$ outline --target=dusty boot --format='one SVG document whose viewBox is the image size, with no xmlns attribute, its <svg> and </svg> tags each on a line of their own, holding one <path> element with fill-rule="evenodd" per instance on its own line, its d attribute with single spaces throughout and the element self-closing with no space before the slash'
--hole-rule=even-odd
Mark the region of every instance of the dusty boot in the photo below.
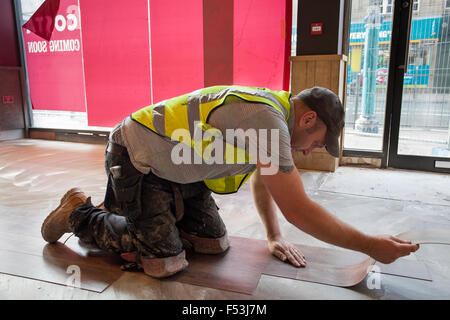
<svg viewBox="0 0 450 320">
<path fill-rule="evenodd" d="M 206 238 L 197 236 L 193 234 L 188 233 L 180 229 L 180 236 L 182 240 L 184 247 L 188 249 L 192 248 L 196 252 L 206 254 L 218 254 L 223 252 L 227 250 L 229 246 L 229 242 L 228 237 L 226 232 L 224 236 L 217 238 Z"/>
<path fill-rule="evenodd" d="M 69 228 L 69 216 L 75 208 L 80 206 L 88 201 L 90 202 L 90 196 L 88 199 L 85 195 L 80 189 L 76 188 L 71 188 L 62 198 L 60 204 L 56 209 L 49 214 L 43 223 L 41 229 L 41 233 L 43 237 L 47 242 L 52 243 L 56 242 L 64 233 L 71 232 Z"/>
<path fill-rule="evenodd" d="M 141 267 L 147 275 L 157 278 L 164 278 L 170 276 L 179 272 L 183 270 L 188 267 L 188 262 L 185 258 L 185 251 L 183 250 L 180 254 L 174 256 L 162 258 L 152 257 L 146 257 L 140 256 L 140 262 L 139 267 Z M 125 261 L 136 263 L 136 252 L 131 252 L 127 253 L 122 253 L 121 256 Z"/>
</svg>

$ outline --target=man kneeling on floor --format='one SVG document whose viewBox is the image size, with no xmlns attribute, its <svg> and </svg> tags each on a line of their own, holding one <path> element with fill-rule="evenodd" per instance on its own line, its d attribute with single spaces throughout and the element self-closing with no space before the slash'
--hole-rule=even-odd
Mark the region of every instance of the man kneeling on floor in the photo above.
<svg viewBox="0 0 450 320">
<path fill-rule="evenodd" d="M 291 149 L 308 154 L 314 149 L 324 147 L 333 157 L 339 157 L 339 136 L 344 124 L 344 110 L 338 97 L 328 89 L 317 87 L 305 90 L 292 98 L 290 92 L 239 86 L 218 86 L 202 89 L 143 108 L 123 120 L 111 132 L 105 154 L 105 165 L 108 181 L 104 204 L 96 207 L 79 188 L 70 189 L 62 199 L 60 204 L 44 221 L 41 231 L 44 239 L 51 243 L 56 242 L 65 232 L 73 232 L 82 242 L 121 254 L 122 258 L 143 269 L 146 274 L 158 278 L 172 275 L 188 267 L 184 248 L 191 248 L 198 253 L 217 254 L 226 251 L 229 245 L 226 229 L 210 191 L 221 194 L 235 193 L 251 176 L 251 187 L 256 207 L 266 229 L 269 248 L 273 255 L 298 267 L 305 266 L 306 260 L 302 253 L 282 236 L 278 225 L 274 201 L 288 221 L 305 232 L 323 241 L 345 248 L 362 252 L 383 263 L 388 263 L 417 250 L 418 246 L 389 235 L 367 235 L 341 221 L 308 197 L 292 158 Z"/>
</svg>

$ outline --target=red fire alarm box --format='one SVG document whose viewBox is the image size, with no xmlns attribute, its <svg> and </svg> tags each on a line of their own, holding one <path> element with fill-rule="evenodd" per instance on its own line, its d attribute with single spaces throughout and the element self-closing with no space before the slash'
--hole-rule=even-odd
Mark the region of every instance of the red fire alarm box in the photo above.
<svg viewBox="0 0 450 320">
<path fill-rule="evenodd" d="M 312 23 L 311 26 L 311 35 L 319 35 L 323 34 L 323 23 Z"/>
<path fill-rule="evenodd" d="M 13 104 L 14 102 L 14 96 L 2 96 L 2 103 L 5 104 Z"/>
</svg>

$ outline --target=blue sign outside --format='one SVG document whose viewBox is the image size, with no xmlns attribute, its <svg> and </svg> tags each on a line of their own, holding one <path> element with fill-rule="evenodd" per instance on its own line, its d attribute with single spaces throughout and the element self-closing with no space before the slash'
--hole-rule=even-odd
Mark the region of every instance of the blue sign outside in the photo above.
<svg viewBox="0 0 450 320">
<path fill-rule="evenodd" d="M 442 17 L 431 17 L 429 18 L 416 19 L 412 21 L 410 41 L 424 40 L 439 40 L 441 23 Z M 409 65 L 408 70 L 404 77 L 404 85 L 408 87 L 424 87 L 428 85 L 430 69 L 430 65 Z M 364 45 L 366 32 L 364 23 L 353 23 L 350 27 L 350 45 Z M 379 36 L 379 42 L 389 43 L 391 39 L 391 33 L 392 21 L 384 21 L 380 27 Z M 387 66 L 377 66 L 377 86 L 387 86 Z M 292 31 L 292 49 L 294 49 L 297 44 L 297 30 L 296 26 L 293 26 Z M 348 82 L 354 82 L 354 76 L 348 65 Z M 295 55 L 294 50 L 291 54 Z"/>
<path fill-rule="evenodd" d="M 410 41 L 429 40 L 439 41 L 441 17 L 417 19 L 412 21 Z M 426 87 L 429 81 L 430 65 L 408 65 L 407 73 L 404 76 L 404 85 L 407 87 Z M 350 45 L 364 45 L 366 32 L 364 23 L 356 23 L 351 25 L 350 30 Z M 391 40 L 391 33 L 392 21 L 386 21 L 381 24 L 379 35 L 379 43 L 389 43 Z M 387 86 L 387 66 L 377 66 L 377 86 Z M 349 69 L 349 75 L 351 74 L 350 67 Z"/>
<path fill-rule="evenodd" d="M 431 18 L 419 19 L 413 20 L 411 28 L 411 35 L 410 40 L 422 40 L 426 39 L 431 40 L 438 40 L 440 31 L 441 17 Z M 350 44 L 364 44 L 366 31 L 364 23 L 355 23 L 350 25 Z M 391 31 L 392 21 L 386 21 L 381 24 L 379 35 L 379 42 L 389 42 L 391 38 Z"/>
</svg>

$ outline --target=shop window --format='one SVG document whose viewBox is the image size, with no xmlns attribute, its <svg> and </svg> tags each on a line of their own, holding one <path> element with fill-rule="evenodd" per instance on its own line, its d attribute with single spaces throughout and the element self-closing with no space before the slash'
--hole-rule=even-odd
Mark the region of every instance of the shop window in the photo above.
<svg viewBox="0 0 450 320">
<path fill-rule="evenodd" d="M 413 12 L 418 12 L 419 10 L 419 0 L 414 0 L 413 3 Z"/>
<path fill-rule="evenodd" d="M 383 14 L 392 14 L 393 12 L 393 4 L 394 0 L 383 0 L 380 5 L 380 12 Z"/>
</svg>

